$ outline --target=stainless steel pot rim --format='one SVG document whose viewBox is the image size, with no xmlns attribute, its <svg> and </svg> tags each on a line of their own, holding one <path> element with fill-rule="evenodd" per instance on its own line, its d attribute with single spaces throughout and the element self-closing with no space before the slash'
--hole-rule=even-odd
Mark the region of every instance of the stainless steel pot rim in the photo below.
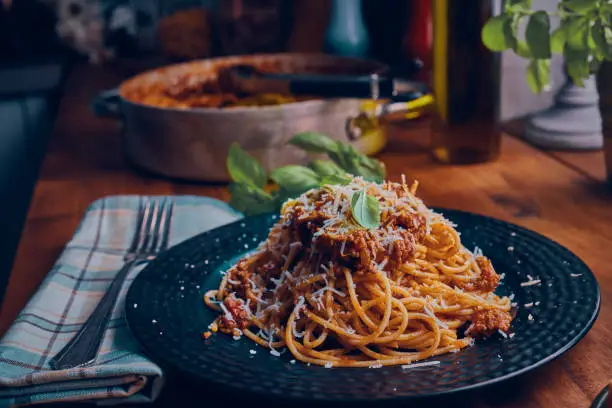
<svg viewBox="0 0 612 408">
<path fill-rule="evenodd" d="M 340 63 L 371 64 L 373 73 L 363 75 L 369 75 L 384 71 L 389 68 L 387 65 L 373 59 L 339 56 L 317 53 L 260 53 L 262 54 L 227 56 L 195 60 L 187 62 L 169 65 L 149 70 L 138 74 L 122 82 L 117 88 L 117 95 L 123 103 L 127 103 L 141 107 L 146 108 L 177 112 L 206 112 L 231 115 L 258 112 L 266 112 L 282 110 L 297 110 L 310 105 L 316 106 L 339 100 L 347 100 L 347 98 L 335 99 L 316 99 L 285 103 L 279 105 L 259 106 L 241 106 L 226 108 L 192 107 L 187 108 L 163 107 L 141 103 L 123 97 L 122 90 L 132 82 L 154 75 L 164 75 L 163 71 L 174 69 L 178 70 L 182 67 L 193 65 L 244 59 L 251 61 L 259 59 L 276 60 L 286 60 L 299 59 L 315 61 L 326 61 Z"/>
<path fill-rule="evenodd" d="M 347 98 L 337 99 L 317 99 L 285 103 L 279 105 L 257 106 L 242 106 L 227 108 L 217 108 L 195 107 L 191 108 L 163 107 L 145 104 L 127 99 L 119 95 L 122 103 L 134 105 L 142 108 L 165 111 L 166 112 L 175 112 L 183 114 L 209 113 L 219 115 L 229 115 L 262 113 L 267 112 L 288 111 L 288 113 L 293 110 L 301 110 L 307 107 L 315 107 L 333 102 L 352 100 Z M 364 103 L 369 99 L 361 99 Z M 354 99 L 359 102 L 360 99 Z"/>
</svg>

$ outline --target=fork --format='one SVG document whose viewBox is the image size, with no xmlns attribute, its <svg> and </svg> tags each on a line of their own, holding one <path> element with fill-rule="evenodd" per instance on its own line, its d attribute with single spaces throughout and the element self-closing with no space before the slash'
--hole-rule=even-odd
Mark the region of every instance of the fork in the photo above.
<svg viewBox="0 0 612 408">
<path fill-rule="evenodd" d="M 171 218 L 174 206 L 173 200 L 165 199 L 161 205 L 158 200 L 148 201 L 139 207 L 136 229 L 130 246 L 124 257 L 124 264 L 115 277 L 100 302 L 75 336 L 50 361 L 51 368 L 57 370 L 89 365 L 94 362 L 111 316 L 123 284 L 130 270 L 135 266 L 144 262 L 148 262 L 156 258 L 159 252 L 167 249 L 169 237 Z"/>
</svg>

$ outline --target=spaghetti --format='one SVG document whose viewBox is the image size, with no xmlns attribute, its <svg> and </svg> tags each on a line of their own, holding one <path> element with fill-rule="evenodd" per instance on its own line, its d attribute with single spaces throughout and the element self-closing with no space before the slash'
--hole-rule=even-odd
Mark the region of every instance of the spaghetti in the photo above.
<svg viewBox="0 0 612 408">
<path fill-rule="evenodd" d="M 506 333 L 512 320 L 510 299 L 493 294 L 500 280 L 488 259 L 478 251 L 470 252 L 461 243 L 459 234 L 448 220 L 428 208 L 415 196 L 416 182 L 410 189 L 404 182 L 375 184 L 356 178 L 344 186 L 328 185 L 305 193 L 296 199 L 287 201 L 281 211 L 281 219 L 271 230 L 268 237 L 254 253 L 248 255 L 227 271 L 218 289 L 204 294 L 205 304 L 221 313 L 209 328 L 234 335 L 236 339 L 243 335 L 277 355 L 280 348 L 287 347 L 297 360 L 327 367 L 376 367 L 408 364 L 448 352 L 456 352 L 472 344 L 475 338 L 485 337 L 498 332 Z M 351 217 L 351 198 L 357 191 L 365 191 L 379 201 L 381 222 L 377 228 L 366 230 Z"/>
</svg>

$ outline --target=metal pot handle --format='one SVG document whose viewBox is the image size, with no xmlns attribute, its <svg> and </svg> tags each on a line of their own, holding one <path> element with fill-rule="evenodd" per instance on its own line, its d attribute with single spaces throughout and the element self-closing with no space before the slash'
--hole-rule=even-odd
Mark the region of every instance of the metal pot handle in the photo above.
<svg viewBox="0 0 612 408">
<path fill-rule="evenodd" d="M 389 115 L 405 112 L 413 111 L 424 108 L 433 103 L 433 95 L 429 94 L 420 94 L 409 102 L 388 102 L 377 106 L 375 112 L 369 113 L 362 112 L 356 116 L 352 116 L 348 117 L 345 123 L 345 132 L 349 140 L 354 141 L 360 138 L 363 134 L 362 123 L 368 123 L 372 121 L 377 121 Z"/>
<path fill-rule="evenodd" d="M 427 85 L 422 82 L 410 79 L 422 68 L 422 64 L 418 60 L 414 60 L 408 65 L 404 67 L 388 68 L 383 69 L 370 75 L 370 96 L 372 100 L 378 100 L 380 97 L 380 81 L 382 76 L 387 76 L 396 77 L 394 83 L 393 96 L 385 103 L 378 106 L 373 114 L 367 114 L 362 112 L 356 116 L 348 117 L 345 123 L 345 132 L 349 140 L 355 141 L 361 137 L 363 132 L 359 124 L 360 123 L 376 120 L 391 112 L 401 110 L 407 110 L 410 105 L 419 104 L 419 100 L 426 101 L 427 105 L 431 96 Z"/>
<path fill-rule="evenodd" d="M 91 107 L 95 115 L 99 117 L 104 117 L 118 119 L 122 119 L 121 108 L 121 99 L 118 88 L 103 91 L 94 97 L 91 103 Z"/>
</svg>

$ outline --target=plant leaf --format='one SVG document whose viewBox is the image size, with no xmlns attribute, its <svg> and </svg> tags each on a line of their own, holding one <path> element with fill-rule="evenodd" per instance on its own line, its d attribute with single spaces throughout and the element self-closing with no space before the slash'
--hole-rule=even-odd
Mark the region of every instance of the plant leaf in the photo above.
<svg viewBox="0 0 612 408">
<path fill-rule="evenodd" d="M 230 204 L 232 207 L 246 215 L 253 215 L 268 212 L 272 212 L 278 210 L 279 202 L 272 196 L 261 189 L 245 183 L 231 183 L 229 186 L 229 190 L 231 195 Z"/>
<path fill-rule="evenodd" d="M 367 194 L 365 190 L 362 190 L 354 193 L 351 199 L 351 209 L 353 217 L 358 224 L 367 229 L 373 229 L 378 227 L 381 221 L 380 206 L 377 199 Z"/>
<path fill-rule="evenodd" d="M 505 39 L 513 50 L 517 48 L 518 38 L 518 24 L 521 16 L 515 15 L 508 15 L 504 24 L 503 30 L 503 34 Z"/>
<path fill-rule="evenodd" d="M 319 187 L 320 179 L 318 174 L 308 167 L 296 165 L 288 165 L 274 170 L 271 175 L 272 180 L 281 188 L 292 193 L 301 193 L 313 188 Z"/>
<path fill-rule="evenodd" d="M 554 31 L 551 37 L 550 44 L 551 42 L 551 52 L 558 54 L 562 54 L 566 40 L 567 35 L 566 34 L 566 26 L 561 25 Z"/>
<path fill-rule="evenodd" d="M 612 29 L 602 24 L 601 20 L 598 19 L 595 23 L 591 28 L 591 37 L 597 51 L 599 55 L 606 59 L 612 59 Z"/>
<path fill-rule="evenodd" d="M 258 163 L 256 159 L 243 150 L 236 142 L 231 144 L 226 162 L 228 173 L 234 182 L 248 184 L 252 186 L 262 188 L 267 184 L 268 178 L 265 169 Z"/>
<path fill-rule="evenodd" d="M 569 20 L 566 24 L 566 46 L 574 50 L 583 50 L 588 49 L 588 40 L 590 24 L 590 19 L 586 17 L 580 17 Z"/>
<path fill-rule="evenodd" d="M 549 86 L 550 78 L 550 60 L 546 59 L 533 59 L 529 64 L 527 70 L 527 83 L 531 89 L 535 93 L 540 93 Z"/>
<path fill-rule="evenodd" d="M 575 84 L 579 86 L 584 86 L 582 79 L 588 78 L 590 74 L 589 53 L 588 49 L 576 50 L 566 45 L 564 52 L 565 63 L 568 75 L 570 76 Z"/>
<path fill-rule="evenodd" d="M 481 37 L 484 45 L 492 51 L 498 52 L 513 48 L 515 43 L 514 36 L 512 35 L 507 35 L 507 27 L 510 23 L 509 18 L 503 14 L 489 19 L 483 28 L 481 33 Z"/>
<path fill-rule="evenodd" d="M 351 144 L 339 142 L 337 144 L 338 148 L 337 152 L 328 153 L 329 157 L 340 167 L 349 174 L 362 177 L 368 181 L 380 182 L 385 178 L 385 169 L 383 164 L 379 161 L 373 158 L 371 158 L 359 152 Z"/>
<path fill-rule="evenodd" d="M 373 158 L 369 157 L 365 155 L 360 155 L 359 157 L 360 171 L 365 179 L 369 181 L 381 183 L 385 179 L 386 171 L 385 167 L 383 163 Z"/>
<path fill-rule="evenodd" d="M 531 52 L 531 57 L 537 59 L 547 59 L 551 58 L 550 31 L 550 22 L 548 14 L 543 11 L 538 11 L 532 14 L 527 25 L 525 33 L 526 42 Z"/>
<path fill-rule="evenodd" d="M 327 185 L 346 185 L 350 183 L 351 181 L 351 177 L 347 175 L 329 174 L 331 175 L 326 175 L 322 177 L 320 182 L 320 186 Z"/>
<path fill-rule="evenodd" d="M 527 43 L 521 40 L 517 40 L 517 44 L 514 50 L 515 53 L 519 56 L 526 59 L 530 59 L 533 58 L 531 51 Z"/>
<path fill-rule="evenodd" d="M 338 175 L 343 176 L 347 173 L 335 163 L 332 161 L 314 160 L 309 163 L 309 167 L 315 171 L 319 176 Z"/>
<path fill-rule="evenodd" d="M 328 156 L 341 168 L 345 171 L 349 173 L 354 175 L 359 176 L 358 171 L 358 167 L 357 156 L 360 154 L 350 144 L 338 142 L 337 145 L 337 151 L 328 153 Z"/>
<path fill-rule="evenodd" d="M 512 48 L 515 54 L 523 58 L 531 59 L 532 58 L 530 49 L 526 42 L 519 39 L 518 30 L 521 18 L 523 17 L 521 13 L 517 13 L 512 15 L 508 19 L 508 23 L 505 28 L 505 35 L 511 39 L 513 45 Z"/>
<path fill-rule="evenodd" d="M 526 11 L 527 11 L 531 10 L 532 6 L 532 0 L 507 0 L 505 3 L 505 8 L 507 12 Z"/>
<path fill-rule="evenodd" d="M 317 153 L 328 153 L 337 151 L 337 146 L 336 142 L 324 134 L 315 132 L 303 132 L 297 134 L 290 139 L 289 143 L 298 147 L 308 152 Z"/>
<path fill-rule="evenodd" d="M 579 13 L 585 13 L 594 10 L 598 5 L 598 0 L 564 0 L 560 5 L 565 8 L 572 11 Z"/>
</svg>

